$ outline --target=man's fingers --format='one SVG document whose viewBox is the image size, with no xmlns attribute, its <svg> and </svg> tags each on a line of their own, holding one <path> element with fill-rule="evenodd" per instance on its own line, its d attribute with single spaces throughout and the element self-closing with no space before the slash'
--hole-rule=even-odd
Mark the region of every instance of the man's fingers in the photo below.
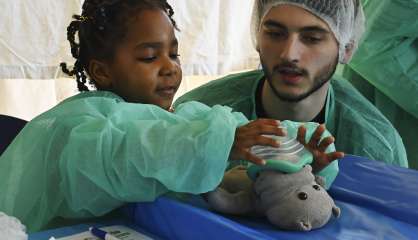
<svg viewBox="0 0 418 240">
<path fill-rule="evenodd" d="M 330 152 L 332 153 L 328 153 L 327 156 L 329 162 L 331 162 L 335 160 L 343 158 L 345 156 L 344 152 Z"/>
<path fill-rule="evenodd" d="M 320 154 L 320 156 L 314 154 L 314 160 L 312 164 L 313 172 L 316 173 L 317 173 L 330 164 L 331 160 L 329 160 L 327 155 Z M 314 152 L 318 153 L 320 152 L 316 151 Z"/>
<path fill-rule="evenodd" d="M 320 143 L 318 147 L 318 150 L 321 152 L 325 152 L 325 151 L 329 145 L 331 145 L 333 142 L 334 144 L 335 138 L 331 136 L 328 137 L 324 138 Z"/>
<path fill-rule="evenodd" d="M 301 126 L 298 128 L 297 139 L 302 145 L 305 145 L 306 144 L 305 139 L 306 135 L 306 131 L 307 131 L 305 127 L 303 126 Z"/>
<path fill-rule="evenodd" d="M 313 153 L 314 157 L 314 161 L 312 164 L 313 172 L 316 173 L 320 171 L 326 167 L 335 160 L 340 159 L 344 157 L 344 153 L 342 152 L 333 152 L 325 154 L 321 154 L 318 150 Z"/>
<path fill-rule="evenodd" d="M 318 126 L 312 136 L 308 144 L 311 148 L 316 148 L 318 145 L 323 133 L 325 132 L 325 125 L 322 124 Z"/>
</svg>

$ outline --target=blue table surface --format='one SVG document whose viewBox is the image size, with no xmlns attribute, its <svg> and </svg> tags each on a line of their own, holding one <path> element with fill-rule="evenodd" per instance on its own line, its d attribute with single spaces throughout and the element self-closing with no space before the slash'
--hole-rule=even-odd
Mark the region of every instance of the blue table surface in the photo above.
<svg viewBox="0 0 418 240">
<path fill-rule="evenodd" d="M 418 239 L 418 171 L 397 167 L 355 156 L 349 155 L 339 161 L 340 172 L 329 192 L 342 210 L 342 216 L 338 219 L 333 219 L 323 228 L 309 232 L 289 232 L 277 230 L 263 218 L 250 218 L 219 215 L 210 211 L 205 202 L 199 197 L 195 197 L 187 204 L 176 201 L 163 196 L 152 203 L 142 203 L 130 204 L 125 209 L 126 219 L 118 221 L 139 231 L 152 234 L 160 239 L 301 239 Z M 47 239 L 51 236 L 60 237 L 86 231 L 90 225 L 83 224 L 75 226 L 62 228 L 28 235 L 30 240 Z M 97 225 L 113 225 L 113 223 Z"/>
</svg>

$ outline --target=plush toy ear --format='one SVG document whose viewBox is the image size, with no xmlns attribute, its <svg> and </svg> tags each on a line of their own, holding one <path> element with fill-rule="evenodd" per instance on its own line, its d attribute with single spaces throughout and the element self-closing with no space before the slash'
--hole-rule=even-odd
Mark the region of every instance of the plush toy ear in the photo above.
<svg viewBox="0 0 418 240">
<path fill-rule="evenodd" d="M 324 188 L 325 188 L 325 178 L 321 177 L 323 176 L 315 175 L 315 182 Z"/>
<path fill-rule="evenodd" d="M 300 221 L 299 223 L 298 221 L 298 225 L 297 228 L 302 231 L 310 231 L 312 229 L 312 225 L 308 222 Z"/>
<path fill-rule="evenodd" d="M 341 212 L 340 208 L 334 205 L 332 208 L 332 212 L 334 216 L 334 217 L 339 218 L 341 214 Z"/>
</svg>

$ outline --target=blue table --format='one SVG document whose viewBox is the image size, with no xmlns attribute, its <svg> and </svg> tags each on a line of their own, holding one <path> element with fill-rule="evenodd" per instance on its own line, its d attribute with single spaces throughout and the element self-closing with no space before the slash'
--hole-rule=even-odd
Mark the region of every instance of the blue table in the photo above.
<svg viewBox="0 0 418 240">
<path fill-rule="evenodd" d="M 263 218 L 241 218 L 230 216 L 224 216 L 208 211 L 208 205 L 199 197 L 195 197 L 187 204 L 163 197 L 152 203 L 142 203 L 132 204 L 126 207 L 127 218 L 133 220 L 136 227 L 158 236 L 163 239 L 299 239 L 418 239 L 418 171 L 395 167 L 354 156 L 347 156 L 339 162 L 340 172 L 329 192 L 343 212 L 339 219 L 333 219 L 323 228 L 309 232 L 287 232 L 278 230 Z M 54 230 L 59 233 L 69 228 Z M 35 238 L 31 235 L 30 239 L 36 240 L 41 238 Z"/>
</svg>

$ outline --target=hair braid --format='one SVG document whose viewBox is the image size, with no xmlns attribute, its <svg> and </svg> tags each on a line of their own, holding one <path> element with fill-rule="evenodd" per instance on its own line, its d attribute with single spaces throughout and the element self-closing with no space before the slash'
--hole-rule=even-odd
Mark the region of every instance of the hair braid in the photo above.
<svg viewBox="0 0 418 240">
<path fill-rule="evenodd" d="M 174 27 L 178 30 L 175 20 L 173 19 L 174 11 L 171 5 L 165 0 L 164 1 L 164 6 L 169 17 Z"/>
<path fill-rule="evenodd" d="M 79 91 L 89 91 L 87 84 L 87 74 L 89 74 L 88 64 L 92 59 L 105 60 L 112 60 L 116 46 L 120 40 L 125 37 L 127 29 L 124 23 L 141 9 L 161 9 L 168 15 L 174 27 L 178 30 L 175 22 L 173 18 L 174 10 L 166 0 L 85 0 L 82 7 L 82 15 L 73 15 L 73 20 L 67 28 L 67 39 L 70 44 L 72 57 L 76 60 L 71 71 L 64 62 L 60 64 L 62 71 L 67 75 L 76 77 L 77 84 Z M 95 83 L 93 79 L 89 78 L 91 83 Z M 78 42 L 75 40 L 78 32 Z"/>
<path fill-rule="evenodd" d="M 72 70 L 69 70 L 66 63 L 61 63 L 60 65 L 63 72 L 70 76 L 76 76 L 77 86 L 80 91 L 88 91 L 88 87 L 85 85 L 87 77 L 84 72 L 84 67 L 80 60 L 80 45 L 75 40 L 76 33 L 79 32 L 82 19 L 81 15 L 72 15 L 75 20 L 71 22 L 67 29 L 67 38 L 70 43 L 71 51 L 72 56 L 76 59 L 76 61 Z"/>
</svg>

